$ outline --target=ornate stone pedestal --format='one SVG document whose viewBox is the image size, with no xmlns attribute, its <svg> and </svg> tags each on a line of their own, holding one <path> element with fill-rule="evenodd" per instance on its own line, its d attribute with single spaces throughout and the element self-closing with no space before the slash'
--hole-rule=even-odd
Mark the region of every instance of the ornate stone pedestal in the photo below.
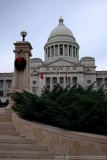
<svg viewBox="0 0 107 160">
<path fill-rule="evenodd" d="M 18 66 L 19 64 L 19 70 L 15 65 L 14 68 L 14 74 L 13 85 L 9 95 L 9 103 L 8 107 L 11 107 L 13 104 L 13 100 L 12 102 L 11 95 L 15 94 L 13 93 L 17 91 L 19 92 L 23 92 L 23 90 L 30 92 L 30 56 L 32 56 L 31 52 L 32 48 L 31 44 L 29 42 L 25 41 L 19 41 L 15 43 L 14 42 L 15 48 L 15 50 L 13 51 L 15 54 L 15 60 L 17 63 Z M 22 57 L 26 63 L 26 65 L 24 69 L 20 69 L 20 65 L 22 65 Z"/>
</svg>

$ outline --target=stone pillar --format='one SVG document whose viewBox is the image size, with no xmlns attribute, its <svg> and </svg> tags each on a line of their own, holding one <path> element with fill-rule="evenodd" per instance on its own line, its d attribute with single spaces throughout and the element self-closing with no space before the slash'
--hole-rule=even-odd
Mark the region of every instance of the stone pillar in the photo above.
<svg viewBox="0 0 107 160">
<path fill-rule="evenodd" d="M 66 78 L 64 76 L 64 89 L 66 86 Z"/>
<path fill-rule="evenodd" d="M 73 46 L 71 46 L 72 53 L 71 51 L 72 58 L 73 56 Z"/>
<path fill-rule="evenodd" d="M 52 77 L 50 77 L 50 91 L 51 91 L 53 87 L 52 86 Z"/>
<path fill-rule="evenodd" d="M 14 80 L 13 84 L 14 82 L 13 88 L 14 90 L 18 89 L 19 90 L 29 90 L 30 88 L 29 78 L 30 76 L 30 57 L 31 55 L 32 57 L 31 52 L 32 47 L 30 43 L 26 41 L 22 41 L 24 42 L 18 42 L 14 43 L 15 47 L 14 54 L 15 52 L 15 59 L 18 57 L 23 57 L 26 61 L 26 65 L 25 69 L 20 71 L 21 70 L 17 70 L 14 66 Z"/>
<path fill-rule="evenodd" d="M 12 87 L 10 92 L 9 95 L 9 103 L 8 107 L 11 107 L 13 104 L 13 102 L 11 98 L 11 95 L 13 95 L 15 91 L 22 92 L 24 90 L 28 91 L 29 93 L 30 91 L 30 56 L 32 56 L 31 52 L 32 48 L 31 44 L 29 42 L 25 41 L 19 41 L 15 43 L 14 42 L 15 48 L 14 52 L 15 54 L 15 61 L 16 59 L 16 58 L 21 57 L 23 57 L 26 61 L 26 68 L 25 66 L 24 70 L 19 70 L 15 68 L 15 65 L 14 68 L 14 72 L 13 87 Z"/>
<path fill-rule="evenodd" d="M 51 46 L 50 48 L 50 57 L 52 57 Z"/>
<path fill-rule="evenodd" d="M 67 45 L 68 55 L 69 57 L 69 45 Z"/>
<path fill-rule="evenodd" d="M 47 58 L 47 53 L 46 55 L 47 51 L 47 49 L 46 47 L 44 51 L 45 53 L 45 61 Z"/>
<path fill-rule="evenodd" d="M 102 81 L 104 86 L 104 90 L 105 88 L 105 79 L 103 77 Z"/>
<path fill-rule="evenodd" d="M 77 59 L 76 52 L 76 46 L 75 49 L 75 56 Z"/>
<path fill-rule="evenodd" d="M 65 47 L 64 49 L 64 43 L 63 45 L 63 56 L 65 56 L 65 49 L 64 51 Z"/>
<path fill-rule="evenodd" d="M 55 44 L 54 46 L 54 58 L 55 56 Z"/>
<path fill-rule="evenodd" d="M 3 89 L 3 96 L 5 97 L 6 96 L 6 92 L 7 88 L 6 85 L 6 80 L 4 80 Z"/>
<path fill-rule="evenodd" d="M 60 56 L 60 48 L 58 43 L 58 56 Z"/>
<path fill-rule="evenodd" d="M 77 57 L 79 61 L 79 48 L 77 48 Z"/>
</svg>

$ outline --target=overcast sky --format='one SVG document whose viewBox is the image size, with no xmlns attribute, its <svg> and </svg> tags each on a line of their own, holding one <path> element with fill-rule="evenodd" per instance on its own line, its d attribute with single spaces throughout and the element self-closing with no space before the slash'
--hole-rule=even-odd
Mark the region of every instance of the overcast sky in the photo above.
<svg viewBox="0 0 107 160">
<path fill-rule="evenodd" d="M 44 61 L 44 46 L 51 32 L 58 24 L 58 20 L 61 15 L 64 20 L 64 24 L 71 30 L 78 43 L 80 47 L 79 54 L 80 59 L 85 56 L 95 57 L 96 62 L 97 70 L 107 70 L 107 0 L 0 0 L 0 72 L 14 72 L 14 52 L 13 54 L 14 47 L 13 43 L 17 41 L 21 41 L 22 39 L 19 33 L 23 30 L 27 31 L 28 34 L 25 40 L 30 42 L 33 48 L 32 53 L 33 54 L 32 58 L 42 58 Z"/>
</svg>

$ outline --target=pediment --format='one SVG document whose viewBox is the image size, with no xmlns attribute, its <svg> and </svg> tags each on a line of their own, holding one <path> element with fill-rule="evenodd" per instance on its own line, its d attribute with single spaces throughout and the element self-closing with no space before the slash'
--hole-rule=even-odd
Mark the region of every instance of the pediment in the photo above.
<svg viewBox="0 0 107 160">
<path fill-rule="evenodd" d="M 66 66 L 70 66 L 75 67 L 80 65 L 80 63 L 78 62 L 73 62 L 68 60 L 62 59 L 57 59 L 59 60 L 55 60 L 51 62 L 45 63 L 43 64 L 46 66 L 51 66 L 49 67 L 53 66 L 51 67 L 60 66 L 60 67 L 63 66 L 61 67 Z"/>
</svg>

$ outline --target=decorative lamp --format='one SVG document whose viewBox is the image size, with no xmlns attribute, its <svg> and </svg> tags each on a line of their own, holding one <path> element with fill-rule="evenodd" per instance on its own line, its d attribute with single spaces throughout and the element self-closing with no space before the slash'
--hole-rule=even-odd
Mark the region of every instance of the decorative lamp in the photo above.
<svg viewBox="0 0 107 160">
<path fill-rule="evenodd" d="M 25 36 L 26 38 L 27 32 L 25 31 L 23 31 L 20 33 L 23 38 L 23 41 L 25 41 Z"/>
</svg>

